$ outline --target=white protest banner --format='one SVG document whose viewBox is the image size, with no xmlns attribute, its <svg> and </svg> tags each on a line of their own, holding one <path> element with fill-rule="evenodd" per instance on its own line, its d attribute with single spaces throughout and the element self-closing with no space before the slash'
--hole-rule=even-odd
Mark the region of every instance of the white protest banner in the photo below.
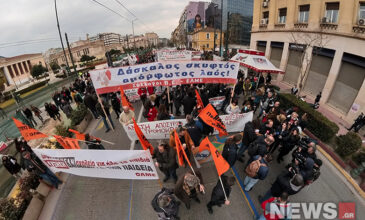
<svg viewBox="0 0 365 220">
<path fill-rule="evenodd" d="M 184 50 L 159 50 L 161 51 L 157 51 L 158 62 L 159 61 L 187 61 L 192 59 L 192 51 Z"/>
<path fill-rule="evenodd" d="M 131 89 L 129 90 L 124 90 L 125 95 L 127 96 L 130 102 L 134 102 L 141 99 L 140 98 L 140 97 L 138 93 L 138 89 Z"/>
<path fill-rule="evenodd" d="M 217 96 L 219 97 L 214 97 L 209 99 L 209 103 L 213 105 L 216 109 L 221 109 L 222 106 L 225 99 L 225 96 Z"/>
<path fill-rule="evenodd" d="M 54 172 L 63 172 L 81 176 L 102 178 L 121 179 L 138 179 L 143 180 L 154 179 L 158 179 L 158 175 L 149 151 L 139 150 L 84 150 L 44 149 L 33 149 L 34 153 Z"/>
<path fill-rule="evenodd" d="M 147 139 L 169 139 L 170 135 L 170 132 L 177 128 L 179 124 L 185 125 L 186 121 L 185 119 L 176 119 L 172 120 L 168 120 L 156 121 L 150 122 L 138 123 L 138 125 L 144 134 Z M 245 124 L 253 119 L 253 112 L 243 114 L 239 114 L 221 115 L 220 117 L 225 125 L 228 132 L 239 132 L 243 131 Z M 123 126 L 130 140 L 132 141 L 139 140 L 134 130 L 134 124 L 129 124 L 128 126 Z M 215 133 L 219 133 L 216 130 Z"/>
<path fill-rule="evenodd" d="M 98 94 L 120 91 L 119 90 L 120 85 L 125 90 L 138 88 L 142 87 L 169 86 L 188 84 L 216 83 L 235 84 L 237 80 L 237 75 L 239 66 L 237 62 L 198 61 L 168 61 L 166 62 L 158 62 L 129 66 L 90 71 L 90 75 L 94 86 Z"/>
</svg>

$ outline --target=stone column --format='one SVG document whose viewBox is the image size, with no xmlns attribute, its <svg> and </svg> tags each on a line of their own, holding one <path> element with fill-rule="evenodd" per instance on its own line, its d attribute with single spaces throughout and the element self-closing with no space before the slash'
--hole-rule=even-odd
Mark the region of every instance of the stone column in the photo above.
<svg viewBox="0 0 365 220">
<path fill-rule="evenodd" d="M 267 41 L 265 53 L 265 57 L 268 59 L 270 59 L 271 53 L 271 41 Z"/>
<path fill-rule="evenodd" d="M 337 78 L 340 71 L 341 63 L 342 63 L 343 51 L 343 50 L 338 49 L 340 50 L 336 50 L 335 54 L 326 82 L 322 91 L 322 96 L 320 102 L 321 105 L 326 103 L 327 102 L 329 98 L 336 81 Z"/>
<path fill-rule="evenodd" d="M 358 117 L 358 116 L 361 112 L 365 112 L 365 80 L 364 80 L 361 87 L 360 88 L 356 97 L 353 104 L 357 104 L 359 108 L 356 112 L 350 109 L 350 110 L 346 116 L 345 120 L 349 122 L 350 123 L 352 123 L 354 119 Z"/>
<path fill-rule="evenodd" d="M 287 66 L 289 55 L 289 43 L 287 42 L 285 42 L 284 45 L 281 59 L 280 66 L 279 68 L 284 71 L 285 71 Z M 284 74 L 279 74 L 276 80 L 278 81 L 282 81 L 284 77 Z"/>
<path fill-rule="evenodd" d="M 7 81 L 9 85 L 13 85 L 14 83 L 8 70 L 7 66 L 5 66 L 3 68 L 4 70 L 4 74 Z"/>
</svg>

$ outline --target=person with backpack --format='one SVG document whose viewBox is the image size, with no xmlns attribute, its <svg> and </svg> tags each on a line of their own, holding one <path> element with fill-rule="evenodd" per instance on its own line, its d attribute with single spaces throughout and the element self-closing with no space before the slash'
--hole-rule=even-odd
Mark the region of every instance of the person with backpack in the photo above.
<svg viewBox="0 0 365 220">
<path fill-rule="evenodd" d="M 268 149 L 272 143 L 274 143 L 275 140 L 273 136 L 271 135 L 267 135 L 269 136 L 260 136 L 253 142 L 249 145 L 248 149 L 248 153 L 250 157 L 249 161 L 248 161 L 247 165 L 251 163 L 253 161 L 253 157 L 257 155 L 259 155 L 262 157 L 263 157 L 268 153 Z"/>
<path fill-rule="evenodd" d="M 223 148 L 222 155 L 225 160 L 229 163 L 230 167 L 232 167 L 235 163 L 238 158 L 237 154 L 238 146 L 241 142 L 242 138 L 242 135 L 241 134 L 237 134 L 232 137 L 230 137 L 227 139 Z"/>
<path fill-rule="evenodd" d="M 181 203 L 178 201 L 176 201 L 176 199 L 173 195 L 173 191 L 172 189 L 162 188 L 162 190 L 156 194 L 151 203 L 152 206 L 155 212 L 157 212 L 158 218 L 160 220 L 177 220 L 181 219 L 178 216 L 179 207 Z"/>
<path fill-rule="evenodd" d="M 261 155 L 257 155 L 252 158 L 253 160 L 246 168 L 245 170 L 246 176 L 243 183 L 245 187 L 244 190 L 248 192 L 248 191 L 252 191 L 251 190 L 256 183 L 260 180 L 264 180 L 267 176 L 269 171 L 268 162 L 270 162 L 268 158 L 271 158 L 266 155 L 263 157 L 259 156 Z"/>
<path fill-rule="evenodd" d="M 227 198 L 229 198 L 230 192 L 231 192 L 231 188 L 235 183 L 235 179 L 232 175 L 232 177 L 227 177 L 229 176 L 222 175 L 221 177 L 224 188 L 224 192 L 220 181 L 219 179 L 215 187 L 213 188 L 210 201 L 207 205 L 208 212 L 213 215 L 213 211 L 212 207 L 217 205 L 219 207 L 224 204 L 229 206 L 230 202 L 229 200 L 226 200 L 225 195 L 226 193 Z"/>
</svg>

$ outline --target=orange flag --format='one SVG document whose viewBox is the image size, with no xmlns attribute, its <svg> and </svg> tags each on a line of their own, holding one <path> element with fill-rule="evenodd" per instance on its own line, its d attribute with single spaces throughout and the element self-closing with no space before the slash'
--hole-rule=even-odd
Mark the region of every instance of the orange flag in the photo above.
<svg viewBox="0 0 365 220">
<path fill-rule="evenodd" d="M 198 91 L 197 90 L 196 88 L 195 90 L 197 103 L 197 107 L 198 105 L 200 107 L 198 111 L 200 113 L 204 107 L 203 101 L 202 100 L 200 96 Z"/>
<path fill-rule="evenodd" d="M 16 119 L 14 117 L 12 118 L 16 126 L 19 130 L 21 134 L 24 138 L 24 140 L 29 141 L 34 139 L 38 139 L 48 137 L 48 136 L 33 128 L 29 127 L 29 126 L 24 124 L 20 121 Z"/>
<path fill-rule="evenodd" d="M 206 150 L 210 150 L 210 142 L 207 136 L 206 138 L 204 138 L 201 142 L 199 146 L 199 152 L 205 151 Z"/>
<path fill-rule="evenodd" d="M 78 143 L 78 140 L 72 138 L 59 136 L 55 135 L 54 136 L 61 146 L 65 149 L 80 149 L 80 147 Z"/>
<path fill-rule="evenodd" d="M 134 128 L 137 135 L 142 146 L 144 150 L 150 150 L 151 155 L 153 155 L 153 148 L 152 146 L 147 139 L 139 127 L 134 118 L 133 117 Z"/>
<path fill-rule="evenodd" d="M 69 129 L 69 131 L 75 134 L 75 139 L 85 141 L 85 137 L 86 135 L 82 133 L 79 132 L 79 131 L 71 129 Z M 90 135 L 90 138 L 100 141 L 101 141 L 101 139 Z"/>
<path fill-rule="evenodd" d="M 214 161 L 219 177 L 220 176 L 226 172 L 228 169 L 229 171 L 230 165 L 228 163 L 219 152 L 208 139 L 209 138 L 206 138 L 209 143 L 209 145 L 210 151 Z"/>
<path fill-rule="evenodd" d="M 123 88 L 120 86 L 121 98 L 122 105 L 123 107 L 125 106 L 129 107 L 133 112 L 134 110 L 134 108 L 132 104 L 128 101 L 127 97 L 124 92 Z"/>
<path fill-rule="evenodd" d="M 174 131 L 175 135 L 175 139 L 176 149 L 178 157 L 178 161 L 181 167 L 182 165 L 183 167 L 184 162 L 183 157 L 184 157 L 190 167 L 192 167 L 190 162 L 182 145 L 178 135 L 176 131 L 176 130 Z"/>
<path fill-rule="evenodd" d="M 218 130 L 220 136 L 228 135 L 226 128 L 223 122 L 211 104 L 208 104 L 199 114 L 198 116 L 207 124 Z"/>
</svg>

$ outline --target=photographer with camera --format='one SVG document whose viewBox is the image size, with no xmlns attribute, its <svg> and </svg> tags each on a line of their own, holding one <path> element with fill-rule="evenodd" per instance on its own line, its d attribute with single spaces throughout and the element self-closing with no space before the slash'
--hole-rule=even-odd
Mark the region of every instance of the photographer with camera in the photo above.
<svg viewBox="0 0 365 220">
<path fill-rule="evenodd" d="M 299 132 L 297 128 L 296 128 L 292 130 L 289 135 L 283 138 L 283 146 L 280 148 L 279 149 L 280 152 L 277 158 L 277 162 L 279 163 L 283 161 L 283 157 L 289 153 L 298 143 L 300 139 L 299 134 Z"/>
</svg>

